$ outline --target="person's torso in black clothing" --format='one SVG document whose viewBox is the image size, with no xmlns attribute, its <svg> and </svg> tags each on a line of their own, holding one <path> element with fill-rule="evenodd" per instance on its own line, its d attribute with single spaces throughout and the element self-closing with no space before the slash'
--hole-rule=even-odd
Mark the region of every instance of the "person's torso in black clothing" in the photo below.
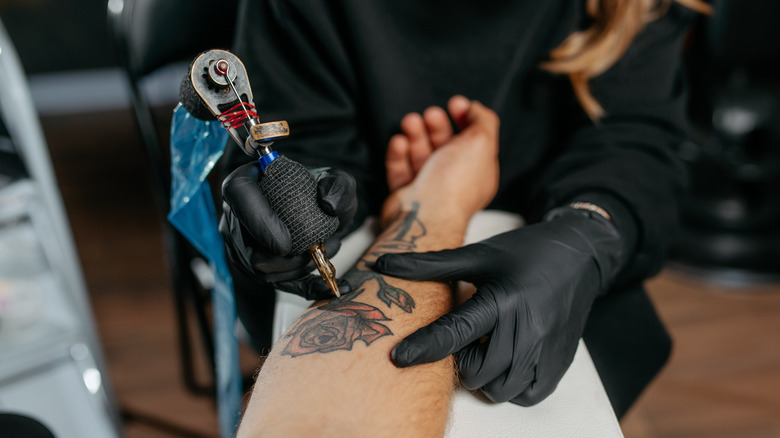
<svg viewBox="0 0 780 438">
<path fill-rule="evenodd" d="M 360 135 L 372 151 L 368 174 L 375 188 L 384 181 L 384 152 L 389 138 L 400 131 L 400 120 L 406 113 L 419 112 L 432 105 L 445 107 L 448 99 L 456 93 L 477 100 L 497 112 L 502 123 L 500 135 L 500 190 L 491 207 L 517 211 L 528 201 L 531 181 L 544 160 L 570 131 L 559 129 L 575 106 L 568 79 L 542 71 L 538 64 L 549 59 L 549 52 L 574 30 L 581 19 L 578 2 L 555 0 L 541 2 L 519 1 L 463 2 L 416 1 L 411 2 L 309 1 L 281 2 L 291 18 L 302 23 L 300 33 L 308 33 L 313 44 L 327 44 L 320 34 L 330 34 L 328 44 L 339 43 L 338 55 L 299 66 L 311 70 L 324 69 L 348 72 L 341 83 L 355 103 L 354 111 Z M 250 51 L 243 60 L 258 87 L 271 86 L 280 79 L 264 76 L 259 64 L 277 62 L 272 58 L 259 59 Z M 262 99 L 263 93 L 258 92 L 258 110 L 273 112 L 278 102 Z M 256 4 L 244 12 L 267 21 L 270 9 L 264 11 Z M 303 152 L 291 154 L 304 162 Z M 296 135 L 295 121 L 291 120 L 291 132 Z M 286 150 L 283 140 L 277 145 L 280 151 Z M 335 50 L 333 46 L 321 48 L 325 51 Z M 268 32 L 272 38 L 285 38 Z M 384 192 L 375 197 L 382 199 Z"/>
<path fill-rule="evenodd" d="M 399 2 L 389 8 L 389 2 L 354 2 L 346 8 L 354 35 L 371 35 L 375 38 L 353 38 L 356 66 L 364 83 L 358 84 L 365 103 L 366 124 L 372 127 L 371 135 L 376 146 L 384 147 L 391 135 L 399 132 L 399 121 L 408 112 L 421 112 L 430 105 L 446 106 L 447 100 L 456 93 L 479 101 L 495 111 L 501 120 L 499 159 L 501 166 L 499 195 L 491 206 L 515 211 L 527 198 L 529 172 L 540 165 L 543 155 L 559 139 L 555 130 L 557 117 L 563 117 L 564 107 L 571 108 L 571 92 L 567 78 L 555 77 L 539 69 L 540 62 L 549 59 L 549 51 L 576 27 L 572 2 L 554 0 L 542 2 L 513 1 L 481 2 Z"/>
<path fill-rule="evenodd" d="M 378 212 L 387 192 L 384 161 L 388 139 L 400 130 L 401 117 L 410 112 L 420 112 L 432 105 L 444 106 L 455 93 L 477 100 L 496 111 L 501 120 L 499 158 L 500 166 L 500 189 L 491 207 L 517 212 L 533 223 L 547 210 L 576 199 L 596 203 L 609 212 L 626 243 L 625 250 L 636 254 L 626 271 L 638 279 L 660 269 L 664 251 L 677 226 L 678 203 L 685 186 L 685 170 L 672 149 L 686 138 L 685 93 L 680 53 L 685 32 L 693 14 L 678 4 L 671 6 L 662 18 L 648 24 L 616 64 L 589 82 L 595 98 L 604 106 L 607 115 L 594 125 L 577 103 L 567 76 L 545 72 L 540 65 L 573 32 L 589 25 L 584 12 L 585 0 L 408 1 L 322 0 L 247 0 L 241 4 L 235 50 L 247 67 L 262 121 L 284 119 L 290 122 L 291 137 L 277 143 L 277 150 L 311 167 L 336 166 L 354 175 L 358 182 L 359 218 Z M 227 169 L 247 160 L 236 146 L 229 147 Z"/>
</svg>

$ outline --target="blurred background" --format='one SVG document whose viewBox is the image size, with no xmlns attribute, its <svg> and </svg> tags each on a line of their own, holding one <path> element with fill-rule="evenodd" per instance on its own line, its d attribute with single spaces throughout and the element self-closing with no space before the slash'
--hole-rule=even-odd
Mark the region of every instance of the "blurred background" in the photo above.
<svg viewBox="0 0 780 438">
<path fill-rule="evenodd" d="M 2 118 L 0 129 L 0 411 L 13 407 L 18 399 L 49 391 L 49 403 L 36 396 L 29 407 L 49 412 L 76 436 L 105 436 L 118 428 L 128 437 L 217 437 L 218 433 L 209 354 L 208 279 L 199 274 L 197 257 L 162 221 L 167 197 L 160 195 L 167 182 L 161 168 L 178 87 L 190 59 L 201 49 L 228 45 L 233 32 L 229 18 L 198 37 L 206 42 L 192 53 L 188 39 L 178 36 L 168 49 L 149 50 L 149 40 L 127 40 L 118 17 L 128 5 L 136 4 L 139 15 L 152 2 L 121 0 L 0 0 L 0 18 L 7 34 L 0 45 Z M 691 32 L 687 52 L 691 85 L 692 138 L 678 149 L 692 175 L 692 190 L 683 212 L 683 227 L 666 269 L 648 284 L 652 297 L 675 342 L 671 361 L 621 423 L 626 437 L 780 437 L 780 101 L 780 31 L 772 20 L 780 14 L 780 5 L 759 0 L 715 1 L 716 15 L 699 21 Z M 88 392 L 65 408 L 56 402 L 57 395 L 73 394 L 73 388 L 59 383 L 72 374 L 86 383 Z M 261 359 L 244 348 L 241 366 L 249 375 Z M 5 72 L 14 47 L 23 76 Z M 14 79 L 26 80 L 30 95 L 19 95 Z M 144 26 L 168 27 L 152 20 Z"/>
</svg>

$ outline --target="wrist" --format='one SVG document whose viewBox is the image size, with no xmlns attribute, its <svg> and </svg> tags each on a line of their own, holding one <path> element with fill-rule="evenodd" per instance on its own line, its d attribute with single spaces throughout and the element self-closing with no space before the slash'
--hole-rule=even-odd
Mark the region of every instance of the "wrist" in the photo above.
<svg viewBox="0 0 780 438">
<path fill-rule="evenodd" d="M 550 210 L 544 217 L 544 222 L 559 224 L 557 234 L 561 236 L 568 236 L 567 244 L 591 256 L 598 266 L 601 276 L 601 291 L 605 292 L 607 287 L 614 279 L 625 264 L 628 257 L 624 249 L 624 242 L 614 222 L 600 212 L 598 208 L 579 208 L 569 205 Z M 567 229 L 571 232 L 561 231 Z"/>
<path fill-rule="evenodd" d="M 623 246 L 620 272 L 631 271 L 638 248 L 642 245 L 640 241 L 641 231 L 641 223 L 635 215 L 635 211 L 631 203 L 627 200 L 606 192 L 597 192 L 583 192 L 569 198 L 568 203 L 582 202 L 592 204 L 602 208 L 608 213 L 622 240 Z"/>
<path fill-rule="evenodd" d="M 428 196 L 417 196 L 416 192 L 402 188 L 391 193 L 386 199 L 382 207 L 380 218 L 381 225 L 384 230 L 398 217 L 413 210 L 419 210 L 418 213 L 433 223 L 441 224 L 445 228 L 465 229 L 471 218 L 476 212 L 469 208 L 461 205 L 455 199 L 451 202 L 441 202 L 441 198 Z"/>
<path fill-rule="evenodd" d="M 427 251 L 456 248 L 463 244 L 463 238 L 471 216 L 465 214 L 456 208 L 447 208 L 436 202 L 417 201 L 412 199 L 408 199 L 391 194 L 386 200 L 381 213 L 380 224 L 383 231 L 393 228 L 397 225 L 399 221 L 412 213 L 425 230 L 425 238 L 419 241 L 417 251 Z"/>
</svg>

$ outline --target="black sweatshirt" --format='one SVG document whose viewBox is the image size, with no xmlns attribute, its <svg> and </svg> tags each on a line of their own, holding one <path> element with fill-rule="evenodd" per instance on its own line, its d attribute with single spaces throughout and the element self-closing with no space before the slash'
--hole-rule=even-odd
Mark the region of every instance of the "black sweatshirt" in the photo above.
<svg viewBox="0 0 780 438">
<path fill-rule="evenodd" d="M 658 271 L 677 224 L 679 200 L 685 185 L 685 171 L 673 150 L 686 136 L 685 91 L 681 60 L 682 41 L 694 13 L 674 4 L 663 17 L 649 24 L 615 66 L 589 83 L 594 95 L 607 112 L 598 125 L 591 122 L 577 103 L 567 78 L 542 71 L 538 66 L 573 31 L 588 26 L 583 0 L 402 1 L 340 0 L 250 0 L 241 4 L 235 51 L 244 62 L 253 86 L 254 100 L 262 121 L 284 119 L 290 122 L 291 137 L 276 143 L 277 150 L 311 167 L 334 166 L 351 172 L 358 181 L 361 215 L 376 214 L 386 194 L 384 159 L 388 139 L 399 130 L 400 119 L 409 112 L 420 112 L 430 105 L 444 106 L 451 95 L 462 94 L 493 109 L 500 116 L 500 189 L 491 207 L 517 212 L 533 223 L 550 208 L 576 200 L 592 202 L 606 209 L 613 217 L 631 255 L 621 279 L 642 279 Z M 228 167 L 247 160 L 237 147 L 229 146 Z"/>
</svg>

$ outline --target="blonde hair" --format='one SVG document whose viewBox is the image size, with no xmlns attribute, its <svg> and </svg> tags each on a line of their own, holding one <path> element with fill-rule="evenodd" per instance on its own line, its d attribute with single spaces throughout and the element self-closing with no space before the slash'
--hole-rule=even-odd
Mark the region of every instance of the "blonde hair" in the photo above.
<svg viewBox="0 0 780 438">
<path fill-rule="evenodd" d="M 556 48 L 550 54 L 551 60 L 542 64 L 542 68 L 550 72 L 568 75 L 578 101 L 591 119 L 597 122 L 605 113 L 604 109 L 591 93 L 588 84 L 589 80 L 601 74 L 615 64 L 626 51 L 633 40 L 646 24 L 658 18 L 666 12 L 672 0 L 587 0 L 586 9 L 588 15 L 595 21 L 589 28 L 572 33 Z M 711 6 L 699 0 L 673 0 L 687 7 L 703 14 L 710 14 L 712 10 Z"/>
</svg>

